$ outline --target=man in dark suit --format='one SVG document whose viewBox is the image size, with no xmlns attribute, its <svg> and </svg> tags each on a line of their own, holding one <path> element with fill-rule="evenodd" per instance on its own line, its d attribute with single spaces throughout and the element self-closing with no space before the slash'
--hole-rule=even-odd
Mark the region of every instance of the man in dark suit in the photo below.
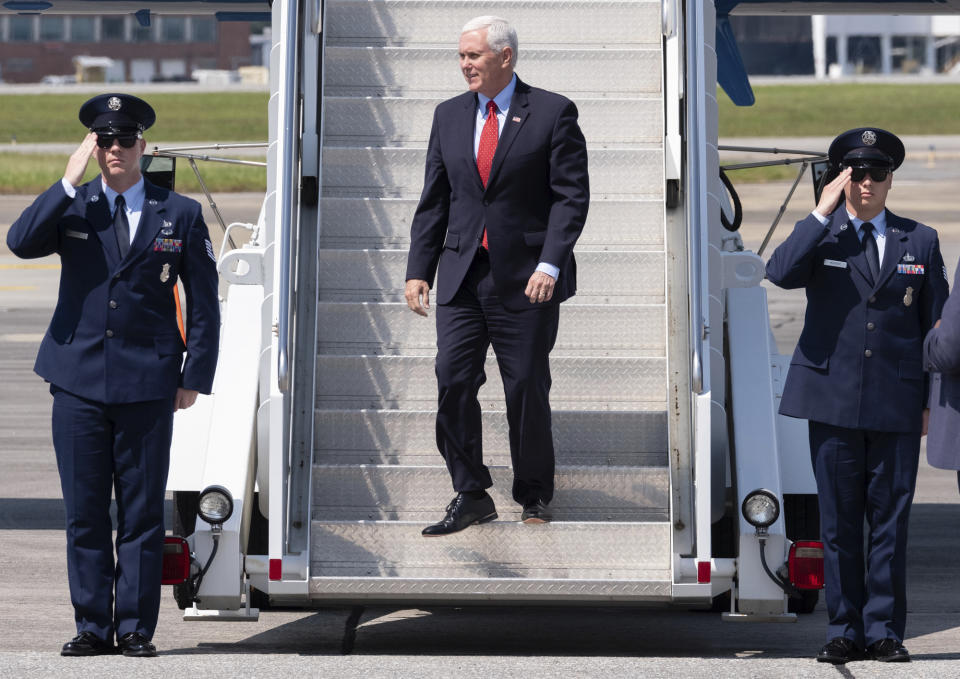
<svg viewBox="0 0 960 679">
<path fill-rule="evenodd" d="M 927 439 L 927 458 L 931 466 L 943 469 L 957 470 L 958 484 L 960 488 L 960 294 L 956 291 L 960 283 L 960 264 L 958 264 L 953 290 L 943 307 L 941 318 L 927 335 L 924 344 L 925 369 L 931 372 L 929 432 Z"/>
<path fill-rule="evenodd" d="M 904 146 L 894 134 L 875 128 L 860 128 L 840 134 L 829 147 L 829 158 L 839 174 L 824 190 L 815 211 L 797 224 L 791 235 L 775 250 L 767 266 L 767 277 L 781 288 L 806 288 L 807 304 L 804 327 L 789 369 L 779 412 L 808 420 L 812 461 L 818 486 L 825 565 L 825 596 L 829 619 L 827 642 L 816 659 L 838 664 L 868 656 L 881 661 L 909 661 L 909 654 L 902 644 L 906 614 L 906 551 L 908 518 L 916 481 L 921 433 L 925 428 L 926 386 L 922 363 L 922 340 L 937 319 L 948 293 L 937 234 L 933 229 L 890 212 L 884 207 L 894 171 L 904 161 Z M 870 524 L 865 564 L 863 522 Z"/>
<path fill-rule="evenodd" d="M 484 361 L 489 345 L 494 347 L 504 385 L 514 479 L 512 497 L 523 506 L 522 520 L 527 523 L 546 522 L 554 484 L 554 453 L 551 429 L 549 354 L 557 336 L 559 304 L 576 293 L 576 265 L 572 251 L 585 223 L 589 200 L 586 143 L 578 125 L 576 106 L 563 96 L 529 86 L 514 75 L 518 47 L 515 30 L 502 18 L 485 16 L 466 23 L 459 40 L 459 64 L 470 90 L 437 106 L 428 146 L 424 188 L 411 228 L 411 241 L 406 276 L 406 301 L 413 311 L 426 316 L 432 284 L 437 281 L 438 387 L 437 440 L 457 493 L 440 522 L 424 529 L 424 536 L 446 535 L 498 517 L 493 501 L 486 491 L 493 483 L 482 456 L 481 411 L 476 394 L 485 380 Z"/>
<path fill-rule="evenodd" d="M 146 102 L 125 94 L 107 94 L 88 100 L 78 116 L 89 132 L 69 160 L 62 180 L 40 195 L 12 225 L 7 237 L 8 247 L 19 257 L 32 258 L 58 254 L 62 265 L 58 304 L 39 351 L 34 370 L 49 383 L 53 397 L 52 432 L 66 509 L 68 576 L 78 635 L 63 646 L 62 655 L 75 656 L 121 652 L 128 656 L 156 656 L 151 640 L 159 613 L 164 532 L 164 499 L 174 410 L 192 406 L 199 392 L 210 393 L 217 359 L 219 328 L 218 277 L 212 247 L 199 203 L 145 181 L 138 165 L 146 144 L 141 134 L 155 122 L 155 112 Z M 186 293 L 186 347 L 178 331 L 174 286 L 179 277 Z M 110 492 L 115 489 L 117 509 L 116 563 L 111 541 Z M 81 186 L 89 160 L 95 155 L 102 175 Z"/>
</svg>

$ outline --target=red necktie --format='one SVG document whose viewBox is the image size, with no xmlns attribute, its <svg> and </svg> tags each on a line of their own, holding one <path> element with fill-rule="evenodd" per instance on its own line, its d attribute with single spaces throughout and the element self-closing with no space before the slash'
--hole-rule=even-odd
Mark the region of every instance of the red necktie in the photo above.
<svg viewBox="0 0 960 679">
<path fill-rule="evenodd" d="M 488 115 L 482 130 L 477 155 L 477 167 L 484 187 L 486 188 L 491 169 L 493 158 L 495 154 L 499 133 L 496 104 L 492 99 L 487 102 Z M 488 250 L 487 233 L 485 227 L 481 242 L 483 248 Z"/>
</svg>

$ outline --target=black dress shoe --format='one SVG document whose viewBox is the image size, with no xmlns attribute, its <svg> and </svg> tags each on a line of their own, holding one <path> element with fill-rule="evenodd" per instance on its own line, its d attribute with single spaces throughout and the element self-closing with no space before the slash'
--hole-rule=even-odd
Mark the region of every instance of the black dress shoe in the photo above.
<svg viewBox="0 0 960 679">
<path fill-rule="evenodd" d="M 129 657 L 153 657 L 157 655 L 156 647 L 145 637 L 137 632 L 129 632 L 121 637 L 118 642 L 118 647 L 123 655 Z"/>
<path fill-rule="evenodd" d="M 485 523 L 498 518 L 493 500 L 488 494 L 484 493 L 483 498 L 473 499 L 461 491 L 450 503 L 446 509 L 446 516 L 438 523 L 429 526 L 422 531 L 422 535 L 428 537 L 445 535 L 458 532 L 472 525 Z"/>
<path fill-rule="evenodd" d="M 888 638 L 874 642 L 868 646 L 868 656 L 875 660 L 883 662 L 910 662 L 910 654 L 900 641 Z"/>
<path fill-rule="evenodd" d="M 526 524 L 535 524 L 546 523 L 552 518 L 550 513 L 545 504 L 539 500 L 524 504 L 521 517 L 521 521 Z"/>
<path fill-rule="evenodd" d="M 835 664 L 843 664 L 847 662 L 864 659 L 864 653 L 853 641 L 844 637 L 836 637 L 823 646 L 817 655 L 817 661 Z"/>
<path fill-rule="evenodd" d="M 115 654 L 117 649 L 113 646 L 112 642 L 108 642 L 101 639 L 91 632 L 87 631 L 80 633 L 70 641 L 63 645 L 61 652 L 61 656 L 90 656 L 110 654 Z"/>
</svg>

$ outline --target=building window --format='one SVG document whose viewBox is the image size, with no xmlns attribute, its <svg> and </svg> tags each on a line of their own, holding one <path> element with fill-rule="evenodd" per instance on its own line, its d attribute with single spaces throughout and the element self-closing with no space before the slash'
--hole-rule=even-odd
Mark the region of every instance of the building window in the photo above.
<svg viewBox="0 0 960 679">
<path fill-rule="evenodd" d="M 6 60 L 4 66 L 5 71 L 9 73 L 25 73 L 33 70 L 34 62 L 32 58 L 22 57 L 24 58 L 11 58 Z"/>
<path fill-rule="evenodd" d="M 40 41 L 64 41 L 66 34 L 64 16 L 40 16 Z"/>
<path fill-rule="evenodd" d="M 892 36 L 891 43 L 891 65 L 893 71 L 908 73 L 919 73 L 924 66 L 926 58 L 926 47 L 928 38 L 924 36 Z"/>
<path fill-rule="evenodd" d="M 10 16 L 9 20 L 9 40 L 12 42 L 28 42 L 34 40 L 34 16 Z"/>
<path fill-rule="evenodd" d="M 133 28 L 132 37 L 133 42 L 140 43 L 154 42 L 154 24 L 147 26 L 142 26 L 138 23 L 136 23 Z"/>
<path fill-rule="evenodd" d="M 191 21 L 192 35 L 192 41 L 197 42 L 215 42 L 216 38 L 216 23 L 215 19 L 208 17 L 193 17 Z"/>
<path fill-rule="evenodd" d="M 125 40 L 125 18 L 121 16 L 106 16 L 101 19 L 101 39 L 104 41 L 110 41 L 117 42 Z"/>
<path fill-rule="evenodd" d="M 95 17 L 87 16 L 73 16 L 71 19 L 71 40 L 74 42 L 95 42 Z"/>
<path fill-rule="evenodd" d="M 847 60 L 853 67 L 853 72 L 857 74 L 877 73 L 882 70 L 882 60 L 881 41 L 879 36 L 869 36 L 856 35 L 848 37 L 848 49 Z"/>
<path fill-rule="evenodd" d="M 183 17 L 170 17 L 164 16 L 161 25 L 161 42 L 185 42 L 186 38 L 186 19 Z"/>
</svg>

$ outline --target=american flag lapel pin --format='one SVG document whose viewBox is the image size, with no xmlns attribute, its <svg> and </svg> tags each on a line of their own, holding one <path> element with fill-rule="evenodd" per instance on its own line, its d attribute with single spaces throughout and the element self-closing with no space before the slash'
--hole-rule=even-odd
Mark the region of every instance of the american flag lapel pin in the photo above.
<svg viewBox="0 0 960 679">
<path fill-rule="evenodd" d="M 518 116 L 513 116 L 512 119 L 513 122 L 521 122 L 521 118 Z"/>
</svg>

